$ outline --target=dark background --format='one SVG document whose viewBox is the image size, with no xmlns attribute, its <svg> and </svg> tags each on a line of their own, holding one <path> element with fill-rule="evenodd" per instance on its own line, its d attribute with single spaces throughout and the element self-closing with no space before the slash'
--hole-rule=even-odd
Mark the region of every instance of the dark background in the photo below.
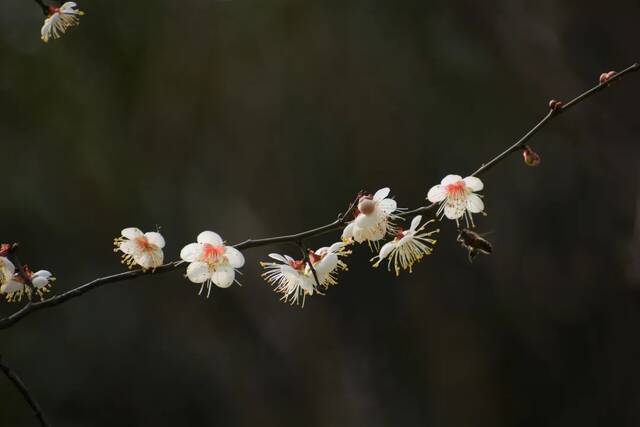
<svg viewBox="0 0 640 427">
<path fill-rule="evenodd" d="M 638 60 L 639 2 L 477 1 L 282 1 L 278 0 L 84 1 L 81 26 L 45 46 L 39 39 L 42 14 L 33 0 L 5 0 L 0 18 L 0 139 L 3 167 L 1 241 L 21 241 L 23 259 L 33 267 L 53 270 L 58 293 L 100 276 L 123 270 L 110 244 L 122 227 L 162 228 L 170 260 L 203 229 L 214 229 L 230 242 L 299 231 L 328 222 L 344 209 L 358 190 L 390 186 L 401 207 L 419 207 L 430 187 L 448 173 L 467 174 L 513 141 L 545 113 L 549 98 L 568 99 L 596 83 L 601 72 L 623 68 Z M 456 243 L 452 223 L 444 223 L 436 253 L 400 279 L 368 265 L 369 250 L 359 247 L 338 287 L 298 308 L 284 305 L 260 277 L 259 263 L 272 250 L 297 254 L 294 246 L 249 249 L 241 287 L 215 289 L 209 301 L 196 295 L 198 288 L 175 272 L 107 286 L 59 307 L 36 313 L 1 334 L 1 354 L 28 384 L 55 426 L 295 425 L 564 426 L 640 425 L 640 208 L 638 161 L 640 75 L 632 75 L 556 120 L 531 141 L 543 158 L 540 168 L 526 168 L 518 155 L 483 176 L 488 217 L 478 220 L 480 231 L 489 232 L 496 254 L 470 265 Z M 0 426 L 34 426 L 35 418 L 11 384 L 0 376 Z M 20 306 L 2 302 L 0 315 L 8 315 Z M 315 247 L 333 242 L 337 235 L 314 240 Z"/>
</svg>

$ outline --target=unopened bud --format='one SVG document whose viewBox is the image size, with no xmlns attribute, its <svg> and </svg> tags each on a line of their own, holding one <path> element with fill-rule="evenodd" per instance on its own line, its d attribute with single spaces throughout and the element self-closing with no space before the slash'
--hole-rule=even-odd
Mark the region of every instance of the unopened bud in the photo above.
<svg viewBox="0 0 640 427">
<path fill-rule="evenodd" d="M 541 159 L 539 155 L 528 146 L 525 146 L 524 150 L 523 151 L 523 155 L 524 163 L 529 166 L 534 167 L 539 165 L 541 161 Z"/>
<path fill-rule="evenodd" d="M 561 108 L 563 104 L 562 101 L 558 101 L 558 100 L 557 100 L 554 99 L 550 100 L 548 105 L 551 110 L 557 110 Z"/>
<path fill-rule="evenodd" d="M 604 83 L 610 80 L 616 73 L 615 71 L 610 71 L 606 73 L 603 73 L 600 75 L 599 80 L 600 83 Z"/>
<path fill-rule="evenodd" d="M 359 202 L 358 205 L 358 211 L 363 214 L 368 215 L 372 213 L 375 209 L 376 203 L 370 198 L 366 197 L 362 197 Z"/>
<path fill-rule="evenodd" d="M 11 251 L 12 247 L 12 245 L 7 243 L 4 243 L 0 244 L 0 256 L 6 257 Z"/>
</svg>

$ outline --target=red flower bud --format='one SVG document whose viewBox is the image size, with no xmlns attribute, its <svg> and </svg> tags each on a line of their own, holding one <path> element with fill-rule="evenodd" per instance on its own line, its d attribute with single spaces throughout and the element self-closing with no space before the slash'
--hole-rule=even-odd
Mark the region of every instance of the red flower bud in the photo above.
<svg viewBox="0 0 640 427">
<path fill-rule="evenodd" d="M 523 151 L 523 155 L 524 163 L 529 166 L 534 167 L 539 165 L 541 161 L 541 159 L 539 155 L 528 146 L 526 146 Z"/>
<path fill-rule="evenodd" d="M 603 73 L 600 75 L 599 80 L 600 83 L 604 83 L 611 79 L 616 73 L 615 71 L 610 71 L 606 73 Z"/>
<path fill-rule="evenodd" d="M 558 101 L 558 100 L 557 100 L 554 99 L 550 100 L 548 105 L 551 110 L 557 110 L 561 108 L 563 104 L 562 101 Z"/>
<path fill-rule="evenodd" d="M 7 243 L 4 243 L 0 244 L 0 256 L 6 257 L 10 252 L 12 248 L 12 245 Z"/>
</svg>

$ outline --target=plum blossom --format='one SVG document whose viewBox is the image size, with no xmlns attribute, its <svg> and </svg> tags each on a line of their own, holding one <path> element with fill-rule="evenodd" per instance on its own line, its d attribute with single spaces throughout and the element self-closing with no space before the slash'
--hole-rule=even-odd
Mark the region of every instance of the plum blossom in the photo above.
<svg viewBox="0 0 640 427">
<path fill-rule="evenodd" d="M 309 253 L 309 259 L 313 267 L 316 272 L 319 284 L 326 289 L 333 285 L 337 285 L 337 275 L 339 271 L 348 269 L 346 263 L 339 258 L 345 257 L 351 254 L 351 250 L 347 250 L 347 244 L 343 242 L 337 242 L 328 247 L 323 247 Z M 308 263 L 304 273 L 315 279 Z"/>
<path fill-rule="evenodd" d="M 366 241 L 376 246 L 378 241 L 384 238 L 387 233 L 394 233 L 394 227 L 393 220 L 399 217 L 393 213 L 398 210 L 396 201 L 386 197 L 390 194 L 390 189 L 385 187 L 377 191 L 373 196 L 369 195 L 361 196 L 357 206 L 355 219 L 347 225 L 343 231 L 342 239 L 346 241 L 355 241 L 359 243 Z"/>
<path fill-rule="evenodd" d="M 372 265 L 377 268 L 381 262 L 386 259 L 388 260 L 388 268 L 390 272 L 392 264 L 397 277 L 402 269 L 412 272 L 412 268 L 415 263 L 420 261 L 423 257 L 432 253 L 432 246 L 436 243 L 435 239 L 430 238 L 431 235 L 438 232 L 438 229 L 427 232 L 424 231 L 427 225 L 434 221 L 432 220 L 428 221 L 419 227 L 423 216 L 419 215 L 414 217 L 408 230 L 398 230 L 395 239 L 383 245 L 380 251 L 379 255 L 375 256 L 371 261 L 378 260 Z"/>
<path fill-rule="evenodd" d="M 78 25 L 80 16 L 84 15 L 85 13 L 75 8 L 78 6 L 75 2 L 66 2 L 59 7 L 50 6 L 49 8 L 48 15 L 41 29 L 41 38 L 46 44 L 50 38 L 57 39 L 69 28 Z"/>
<path fill-rule="evenodd" d="M 34 291 L 42 300 L 55 280 L 56 280 L 50 272 L 46 270 L 39 270 L 34 273 L 25 265 L 23 271 L 24 275 L 14 271 L 14 272 L 8 281 L 2 283 L 0 287 L 0 294 L 4 294 L 8 302 L 16 302 L 21 300 L 25 293 L 30 299 L 32 290 L 27 283 L 25 277 L 30 281 Z"/>
<path fill-rule="evenodd" d="M 464 178 L 458 175 L 447 175 L 441 182 L 441 184 L 433 186 L 428 192 L 427 199 L 433 203 L 441 203 L 436 215 L 440 217 L 445 216 L 449 219 L 455 220 L 457 225 L 459 225 L 459 218 L 464 217 L 468 228 L 474 226 L 472 214 L 483 213 L 484 209 L 484 204 L 480 195 L 474 193 L 481 191 L 484 187 L 482 182 L 479 178 L 472 176 Z"/>
<path fill-rule="evenodd" d="M 219 235 L 212 231 L 203 231 L 197 237 L 197 242 L 186 245 L 181 251 L 180 256 L 183 261 L 190 263 L 187 268 L 186 277 L 192 282 L 198 284 L 202 284 L 198 295 L 202 294 L 205 284 L 207 287 L 207 297 L 209 299 L 212 283 L 221 288 L 227 288 L 235 282 L 235 272 L 244 265 L 245 261 L 244 257 L 241 252 L 231 246 L 227 246 Z"/>
<path fill-rule="evenodd" d="M 317 291 L 316 286 L 315 279 L 305 260 L 296 260 L 286 255 L 272 253 L 268 256 L 277 262 L 261 262 L 262 267 L 267 270 L 262 275 L 267 282 L 274 287 L 275 292 L 282 294 L 281 300 L 289 303 L 303 306 L 307 296 L 311 296 Z M 316 271 L 318 275 L 327 274 L 329 264 L 326 269 L 322 265 L 322 272 Z"/>
<path fill-rule="evenodd" d="M 114 239 L 114 252 L 122 251 L 122 262 L 130 268 L 138 264 L 143 270 L 154 269 L 162 265 L 164 260 L 164 255 L 162 250 L 165 245 L 165 241 L 162 235 L 157 232 L 151 232 L 143 233 L 140 229 L 133 227 L 122 229 L 121 237 Z"/>
</svg>

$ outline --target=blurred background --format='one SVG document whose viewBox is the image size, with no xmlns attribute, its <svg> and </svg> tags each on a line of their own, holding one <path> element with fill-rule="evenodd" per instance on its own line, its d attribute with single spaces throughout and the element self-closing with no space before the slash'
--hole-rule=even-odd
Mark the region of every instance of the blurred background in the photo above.
<svg viewBox="0 0 640 427">
<path fill-rule="evenodd" d="M 149 230 L 161 225 L 170 260 L 203 229 L 214 229 L 230 242 L 301 231 L 333 220 L 359 190 L 390 186 L 401 207 L 419 207 L 429 188 L 448 173 L 468 174 L 511 143 L 545 114 L 549 98 L 566 100 L 596 83 L 601 72 L 621 69 L 639 60 L 637 37 L 639 2 L 475 1 L 286 1 L 280 0 L 84 1 L 81 25 L 47 46 L 38 39 L 43 16 L 33 0 L 5 0 L 0 18 L 0 137 L 4 177 L 0 241 L 21 241 L 23 260 L 35 269 L 48 268 L 59 278 L 53 291 L 62 292 L 94 278 L 123 270 L 111 241 L 127 225 Z M 1 354 L 30 387 L 54 426 L 296 425 L 321 426 L 563 426 L 640 425 L 640 176 L 638 170 L 640 75 L 632 75 L 554 121 L 530 142 L 543 158 L 539 168 L 526 168 L 518 154 L 483 176 L 488 217 L 477 219 L 480 232 L 488 232 L 496 253 L 469 264 L 450 223 L 443 224 L 437 251 L 401 278 L 369 265 L 370 250 L 359 246 L 335 289 L 308 300 L 304 309 L 285 305 L 261 279 L 259 263 L 270 252 L 298 254 L 294 245 L 248 249 L 240 287 L 214 290 L 209 300 L 197 296 L 198 287 L 175 272 L 107 286 L 61 306 L 34 314 L 1 334 Z M 34 426 L 30 409 L 5 377 L 0 377 L 0 426 Z M 337 233 L 309 242 L 318 247 L 337 240 Z M 8 315 L 20 306 L 2 302 L 0 316 Z"/>
</svg>

